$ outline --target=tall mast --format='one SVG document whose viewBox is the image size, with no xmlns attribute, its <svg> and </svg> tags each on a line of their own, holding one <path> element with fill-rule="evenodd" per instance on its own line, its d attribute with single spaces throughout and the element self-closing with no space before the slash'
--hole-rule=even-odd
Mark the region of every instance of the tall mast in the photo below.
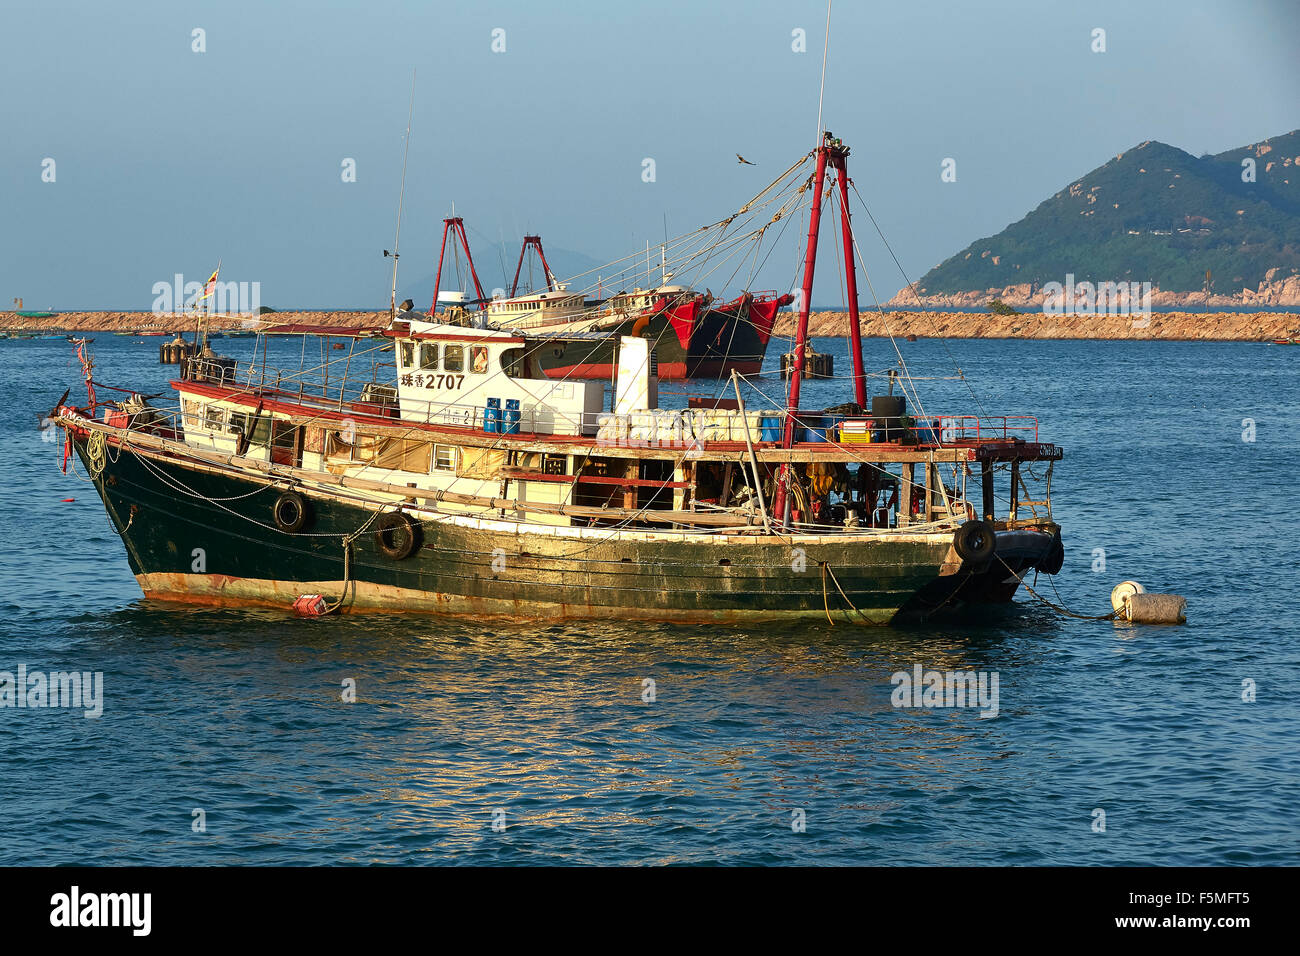
<svg viewBox="0 0 1300 956">
<path fill-rule="evenodd" d="M 854 394 L 858 406 L 866 405 L 865 377 L 862 354 L 853 242 L 848 203 L 846 160 L 849 151 L 840 140 L 822 128 L 822 107 L 825 85 L 825 73 L 829 42 L 831 0 L 828 0 L 826 33 L 819 94 L 816 163 L 802 290 L 781 447 L 790 448 L 793 444 L 808 342 L 808 325 L 827 164 L 836 172 L 841 210 L 841 226 L 845 249 L 846 282 L 849 305 L 851 351 L 854 373 Z M 785 463 L 781 468 L 774 501 L 774 517 L 781 528 L 788 526 L 790 503 L 787 493 L 791 468 Z"/>
<path fill-rule="evenodd" d="M 849 150 L 838 141 L 831 140 L 829 161 L 837 174 L 841 211 L 841 222 L 845 260 L 846 291 L 848 299 L 850 334 L 850 351 L 853 364 L 855 402 L 865 410 L 867 401 L 862 349 L 853 241 L 847 188 L 848 184 L 846 161 Z"/>
<path fill-rule="evenodd" d="M 545 274 L 548 292 L 554 290 L 551 271 L 545 257 L 540 236 L 525 236 L 522 245 L 515 275 L 511 286 L 510 297 L 513 298 L 516 294 L 523 261 L 529 246 L 535 248 Z"/>
<path fill-rule="evenodd" d="M 793 363 L 791 371 L 788 398 L 788 411 L 782 441 L 782 448 L 791 448 L 795 428 L 794 415 L 798 408 L 807 341 L 810 305 L 816 261 L 828 152 L 827 145 L 820 145 L 816 151 L 817 158 L 804 268 L 804 272 Z M 826 134 L 826 141 L 830 141 L 830 134 Z"/>
<path fill-rule="evenodd" d="M 453 241 L 458 240 L 464 250 L 478 301 L 482 304 L 486 299 L 474 265 L 463 223 L 463 218 L 454 216 L 444 220 L 444 228 L 435 280 L 434 298 L 430 311 L 430 315 L 436 312 L 440 287 L 441 276 L 447 243 L 447 237 L 450 232 L 453 236 Z"/>
<path fill-rule="evenodd" d="M 394 246 L 392 254 L 393 263 L 392 284 L 390 302 L 390 322 L 396 319 L 396 293 L 399 252 L 400 231 L 404 194 L 404 187 L 409 151 L 410 134 L 413 116 L 413 109 L 416 72 L 413 68 L 412 79 L 412 84 L 408 114 L 408 125 L 406 131 L 401 185 L 399 191 L 399 206 L 398 210 Z"/>
<path fill-rule="evenodd" d="M 661 271 L 662 277 L 661 284 L 667 286 L 668 276 L 666 265 L 666 247 L 668 239 L 668 235 L 666 217 L 666 212 L 663 213 L 664 231 L 664 241 L 661 245 Z"/>
<path fill-rule="evenodd" d="M 828 153 L 827 147 L 823 144 L 816 148 L 816 167 L 805 259 L 803 280 L 793 361 L 790 376 L 787 408 L 782 435 L 781 448 L 790 448 L 793 443 L 805 358 L 810 304 L 814 275 Z M 774 501 L 774 516 L 780 528 L 787 526 L 790 501 L 787 491 L 790 475 L 789 464 L 782 464 Z M 831 137 L 827 133 L 825 138 L 828 142 Z"/>
<path fill-rule="evenodd" d="M 828 0 L 825 37 L 819 94 L 817 128 L 815 143 L 820 146 L 822 139 L 822 111 L 824 96 L 826 66 L 828 57 L 830 24 L 832 0 Z"/>
</svg>

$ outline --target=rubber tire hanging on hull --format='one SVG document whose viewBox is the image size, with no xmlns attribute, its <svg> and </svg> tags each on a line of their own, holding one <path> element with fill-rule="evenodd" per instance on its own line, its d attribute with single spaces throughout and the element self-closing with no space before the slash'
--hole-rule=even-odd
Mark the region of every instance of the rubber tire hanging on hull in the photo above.
<svg viewBox="0 0 1300 956">
<path fill-rule="evenodd" d="M 418 550 L 422 542 L 420 523 L 404 512 L 398 511 L 386 514 L 379 521 L 375 535 L 376 542 L 382 553 L 394 560 L 405 560 Z"/>
<path fill-rule="evenodd" d="M 992 526 L 982 520 L 966 521 L 954 532 L 953 545 L 958 555 L 965 561 L 972 564 L 982 564 L 992 559 L 996 551 L 996 539 Z"/>
<path fill-rule="evenodd" d="M 1064 552 L 1062 539 L 1059 531 L 1053 535 L 1052 543 L 1048 553 L 1037 566 L 1038 570 L 1049 575 L 1055 575 L 1059 573 L 1063 565 L 1064 559 Z"/>
<path fill-rule="evenodd" d="M 305 497 L 295 491 L 285 491 L 274 503 L 272 511 L 274 522 L 281 531 L 288 533 L 296 533 L 304 528 L 311 519 L 311 506 Z"/>
</svg>

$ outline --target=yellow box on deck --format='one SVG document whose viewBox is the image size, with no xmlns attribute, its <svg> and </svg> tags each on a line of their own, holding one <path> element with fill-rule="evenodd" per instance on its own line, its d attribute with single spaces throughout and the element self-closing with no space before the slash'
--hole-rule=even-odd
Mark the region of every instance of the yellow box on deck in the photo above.
<svg viewBox="0 0 1300 956">
<path fill-rule="evenodd" d="M 870 431 L 847 431 L 842 425 L 839 430 L 839 442 L 847 444 L 867 444 L 871 443 L 871 435 Z"/>
</svg>

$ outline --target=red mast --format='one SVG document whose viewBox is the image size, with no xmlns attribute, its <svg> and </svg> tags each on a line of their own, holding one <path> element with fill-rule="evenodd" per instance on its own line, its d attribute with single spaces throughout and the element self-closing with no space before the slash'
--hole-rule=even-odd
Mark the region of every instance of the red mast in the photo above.
<svg viewBox="0 0 1300 956">
<path fill-rule="evenodd" d="M 841 200 L 841 222 L 845 243 L 846 270 L 851 324 L 850 330 L 856 402 L 865 406 L 866 400 L 858 311 L 856 282 L 847 199 L 847 177 L 845 160 L 849 150 L 827 130 L 823 135 L 823 144 L 816 149 L 817 158 L 803 281 L 793 363 L 791 368 L 787 410 L 782 437 L 781 448 L 789 448 L 793 446 L 808 336 L 808 324 L 826 173 L 828 162 L 838 175 Z M 780 527 L 787 526 L 789 468 L 787 464 L 782 466 L 777 486 L 773 511 Z"/>
<path fill-rule="evenodd" d="M 841 217 L 850 326 L 850 349 L 853 362 L 855 402 L 865 410 L 867 402 L 865 377 L 863 363 L 854 253 L 847 188 L 848 180 L 845 161 L 849 151 L 847 147 L 839 145 L 831 148 L 829 162 L 837 172 L 841 210 Z"/>
<path fill-rule="evenodd" d="M 540 260 L 546 276 L 547 286 L 548 291 L 553 291 L 552 276 L 544 254 L 539 236 L 524 236 L 523 243 L 510 293 L 512 298 L 516 295 L 519 278 L 525 254 L 530 246 L 534 247 Z"/>
<path fill-rule="evenodd" d="M 794 417 L 799 403 L 802 375 L 805 363 L 805 350 L 811 297 L 816 261 L 823 193 L 828 155 L 826 147 L 821 145 L 816 151 L 817 157 L 803 280 L 794 356 L 790 377 L 788 396 L 788 411 L 783 432 L 782 448 L 790 448 L 793 442 L 795 427 Z"/>
<path fill-rule="evenodd" d="M 458 217 L 444 219 L 444 229 L 435 281 L 434 299 L 430 311 L 431 316 L 436 312 L 441 275 L 447 242 L 448 232 L 454 233 L 454 238 L 458 238 L 465 253 L 474 285 L 478 301 L 482 303 L 486 299 L 474 266 L 463 223 L 463 219 Z"/>
</svg>

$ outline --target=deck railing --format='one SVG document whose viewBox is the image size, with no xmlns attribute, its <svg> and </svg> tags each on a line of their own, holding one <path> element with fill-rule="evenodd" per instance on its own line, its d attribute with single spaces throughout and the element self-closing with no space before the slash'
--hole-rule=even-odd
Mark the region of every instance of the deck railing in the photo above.
<svg viewBox="0 0 1300 956">
<path fill-rule="evenodd" d="M 719 409 L 664 409 L 623 413 L 566 411 L 541 404 L 512 409 L 485 405 L 405 398 L 405 415 L 400 414 L 395 385 L 379 381 L 384 363 L 370 362 L 361 374 L 344 374 L 310 379 L 298 372 L 287 373 L 260 364 L 196 358 L 189 365 L 189 378 L 235 390 L 270 390 L 313 406 L 381 417 L 479 430 L 495 434 L 576 436 L 594 439 L 597 444 L 619 447 L 691 448 L 717 443 L 745 443 L 747 435 L 738 411 Z M 797 446 L 891 444 L 932 448 L 1009 441 L 1038 442 L 1038 420 L 1032 416 L 930 415 L 923 419 L 878 419 L 868 415 L 829 415 L 816 410 L 796 412 L 794 442 Z M 788 413 L 782 409 L 750 409 L 746 414 L 749 441 L 757 447 L 770 447 L 780 441 Z"/>
</svg>

